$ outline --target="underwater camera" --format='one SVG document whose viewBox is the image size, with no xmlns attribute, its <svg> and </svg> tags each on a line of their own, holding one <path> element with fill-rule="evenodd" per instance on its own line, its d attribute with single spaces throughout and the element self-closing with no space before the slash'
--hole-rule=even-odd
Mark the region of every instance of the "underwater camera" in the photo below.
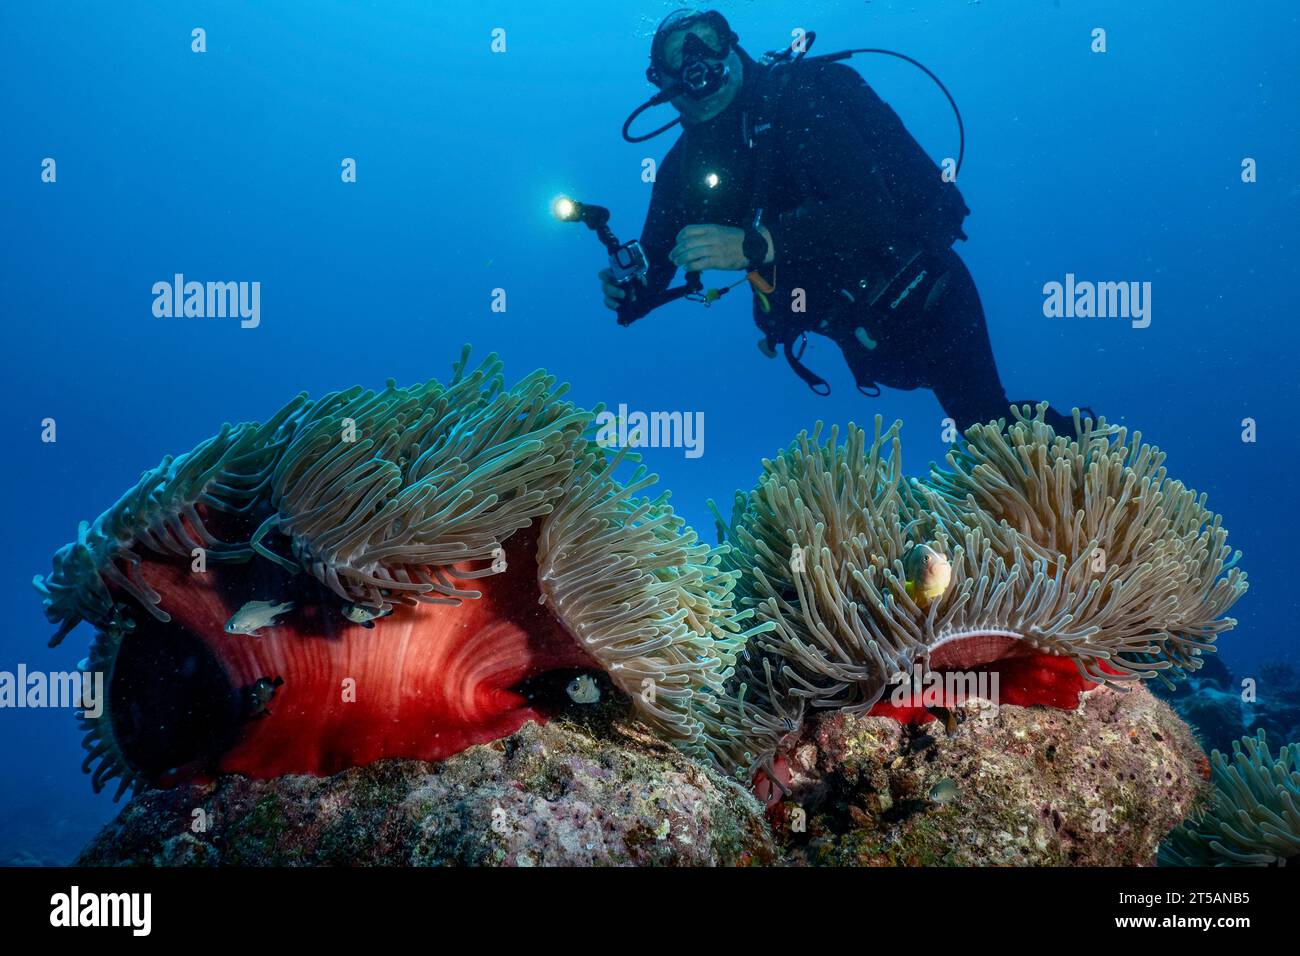
<svg viewBox="0 0 1300 956">
<path fill-rule="evenodd" d="M 553 211 L 557 219 L 568 222 L 580 222 L 596 233 L 609 255 L 609 267 L 617 285 L 626 286 L 639 279 L 643 279 L 648 270 L 648 262 L 641 244 L 636 239 L 622 244 L 608 226 L 610 211 L 602 206 L 581 203 L 563 196 L 554 202 Z"/>
<path fill-rule="evenodd" d="M 561 197 L 554 202 L 552 210 L 557 219 L 567 222 L 580 222 L 596 233 L 608 255 L 609 268 L 614 282 L 624 290 L 626 296 L 617 311 L 619 325 L 626 326 L 659 307 L 680 298 L 697 295 L 703 287 L 698 271 L 686 273 L 685 284 L 651 296 L 644 293 L 644 285 L 649 266 L 645 252 L 639 241 L 620 242 L 608 225 L 610 213 L 607 208 L 591 204 L 581 203 L 567 197 Z"/>
</svg>

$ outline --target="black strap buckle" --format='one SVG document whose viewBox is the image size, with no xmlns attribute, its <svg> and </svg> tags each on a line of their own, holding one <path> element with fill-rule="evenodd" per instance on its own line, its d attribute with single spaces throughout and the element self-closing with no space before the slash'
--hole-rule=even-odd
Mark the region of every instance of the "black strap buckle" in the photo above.
<svg viewBox="0 0 1300 956">
<path fill-rule="evenodd" d="M 808 386 L 816 395 L 827 396 L 832 392 L 829 383 L 806 367 L 800 360 L 806 348 L 807 342 L 807 332 L 799 334 L 799 342 L 797 351 L 793 348 L 792 340 L 788 339 L 783 341 L 783 351 L 786 359 L 791 368 Z"/>
</svg>

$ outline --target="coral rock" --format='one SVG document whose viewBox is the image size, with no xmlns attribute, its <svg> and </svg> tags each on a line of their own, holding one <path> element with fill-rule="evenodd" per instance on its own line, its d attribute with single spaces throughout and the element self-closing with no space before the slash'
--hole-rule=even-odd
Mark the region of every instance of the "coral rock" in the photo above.
<svg viewBox="0 0 1300 956">
<path fill-rule="evenodd" d="M 440 763 L 391 759 L 326 777 L 295 775 L 262 781 L 229 774 L 209 784 L 144 791 L 82 852 L 81 865 L 734 865 L 772 863 L 776 855 L 761 807 L 747 791 L 620 719 L 597 739 L 573 723 L 529 724 L 507 738 L 471 748 Z M 206 818 L 206 829 L 195 833 L 198 809 Z"/>
<path fill-rule="evenodd" d="M 1085 696 L 1078 711 L 1004 705 L 995 712 L 973 704 L 960 710 L 957 735 L 949 738 L 938 724 L 906 727 L 889 718 L 836 713 L 810 719 L 798 739 L 783 748 L 793 792 L 771 814 L 778 837 L 792 862 L 820 865 L 1152 865 L 1161 839 L 1187 814 L 1203 793 L 1205 758 L 1184 722 L 1140 685 L 1127 692 L 1103 687 Z"/>
</svg>

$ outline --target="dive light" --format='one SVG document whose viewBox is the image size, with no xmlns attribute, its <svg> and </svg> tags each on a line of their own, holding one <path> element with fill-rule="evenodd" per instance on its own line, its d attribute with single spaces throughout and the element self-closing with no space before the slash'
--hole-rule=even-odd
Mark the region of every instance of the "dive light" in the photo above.
<svg viewBox="0 0 1300 956">
<path fill-rule="evenodd" d="M 610 271 L 616 284 L 627 287 L 636 280 L 643 279 L 648 271 L 648 262 L 641 244 L 636 239 L 622 244 L 607 225 L 611 214 L 607 208 L 595 205 L 580 203 L 567 197 L 561 197 L 554 203 L 553 212 L 561 221 L 582 223 L 595 232 L 608 253 Z"/>
</svg>

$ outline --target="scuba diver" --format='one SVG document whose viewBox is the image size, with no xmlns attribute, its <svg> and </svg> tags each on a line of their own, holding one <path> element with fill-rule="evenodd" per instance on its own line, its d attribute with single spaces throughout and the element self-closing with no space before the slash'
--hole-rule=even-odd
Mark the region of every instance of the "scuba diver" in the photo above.
<svg viewBox="0 0 1300 956">
<path fill-rule="evenodd" d="M 623 131 L 628 142 L 643 142 L 681 122 L 682 133 L 658 168 L 640 243 L 645 267 L 633 277 L 600 271 L 604 302 L 626 326 L 672 297 L 663 294 L 679 268 L 687 274 L 686 292 L 706 301 L 698 275 L 703 270 L 740 270 L 754 297 L 754 320 L 763 334 L 758 347 L 771 359 L 780 348 L 795 373 L 818 394 L 829 394 L 829 384 L 801 362 L 809 332 L 829 337 L 839 346 L 862 394 L 879 396 L 881 385 L 902 390 L 929 388 L 959 428 L 1008 416 L 1009 402 L 997 371 L 978 291 L 966 267 L 952 248 L 968 210 L 956 186 L 925 153 L 890 107 L 843 60 L 854 52 L 882 52 L 919 64 L 893 51 L 853 51 L 808 59 L 789 50 L 756 61 L 738 45 L 739 38 L 719 12 L 684 9 L 668 14 L 653 36 L 647 77 L 662 91 L 630 115 Z M 669 101 L 680 117 L 643 137 L 628 131 L 644 109 Z M 1073 419 L 1049 408 L 1046 419 L 1059 434 L 1073 435 Z"/>
</svg>

